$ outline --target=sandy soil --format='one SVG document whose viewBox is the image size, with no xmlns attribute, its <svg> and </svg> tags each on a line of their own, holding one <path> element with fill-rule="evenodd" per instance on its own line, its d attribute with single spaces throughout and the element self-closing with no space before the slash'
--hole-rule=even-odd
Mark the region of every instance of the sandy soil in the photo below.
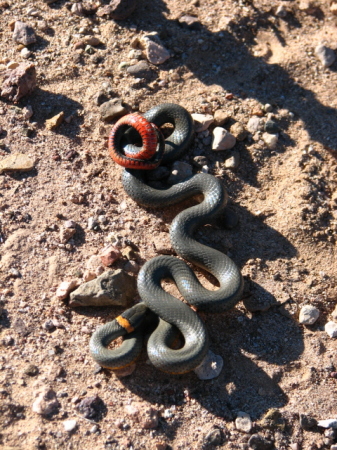
<svg viewBox="0 0 337 450">
<path fill-rule="evenodd" d="M 335 373 L 337 369 L 336 342 L 323 329 L 336 305 L 337 162 L 336 63 L 325 69 L 313 51 L 322 40 L 333 50 L 336 46 L 336 20 L 327 1 L 318 0 L 315 7 L 305 10 L 298 0 L 282 2 L 288 14 L 282 19 L 275 14 L 279 3 L 273 1 L 185 0 L 142 0 L 128 20 L 117 22 L 94 14 L 85 18 L 71 14 L 64 0 L 51 3 L 10 0 L 0 3 L 0 61 L 4 66 L 10 61 L 24 61 L 12 37 L 10 23 L 19 19 L 34 26 L 38 42 L 29 46 L 38 76 L 38 88 L 15 105 L 1 98 L 1 158 L 21 151 L 36 161 L 34 171 L 0 175 L 1 276 L 0 361 L 0 447 L 10 449 L 156 449 L 248 448 L 248 441 L 255 432 L 274 443 L 275 449 L 329 449 L 336 439 L 317 426 L 305 431 L 299 423 L 301 413 L 319 420 L 337 418 Z M 244 301 L 228 314 L 202 315 L 210 334 L 212 350 L 224 358 L 224 368 L 219 377 L 211 381 L 199 381 L 194 373 L 174 377 L 160 372 L 148 364 L 145 349 L 132 376 L 118 379 L 113 372 L 99 371 L 88 353 L 88 341 L 96 327 L 116 317 L 123 309 L 114 307 L 91 307 L 72 309 L 54 298 L 59 282 L 82 276 L 88 258 L 102 249 L 112 231 L 132 241 L 139 249 L 139 265 L 156 255 L 151 240 L 161 233 L 167 234 L 172 219 L 186 204 L 159 211 L 147 210 L 136 205 L 123 191 L 120 180 L 121 168 L 115 166 L 108 154 L 106 138 L 111 126 L 101 120 L 96 98 L 104 81 L 110 84 L 114 97 L 121 99 L 133 110 L 142 112 L 164 101 L 180 103 L 192 113 L 213 113 L 220 109 L 228 112 L 227 130 L 237 121 L 246 126 L 251 116 L 261 112 L 263 122 L 268 118 L 262 107 L 268 103 L 280 130 L 277 148 L 269 150 L 259 136 L 250 134 L 230 151 L 213 152 L 207 134 L 197 135 L 186 162 L 198 154 L 206 156 L 211 173 L 223 179 L 230 195 L 230 206 L 239 218 L 239 225 L 230 231 L 208 226 L 197 236 L 206 243 L 226 251 L 240 267 L 245 278 Z M 152 73 L 145 79 L 136 80 L 119 65 L 129 59 L 133 38 L 156 30 L 172 56 L 163 65 L 151 66 Z M 31 409 L 38 391 L 46 387 L 53 388 L 60 405 L 54 415 L 42 416 Z M 141 416 L 150 403 L 160 420 L 154 428 L 148 429 L 125 408 L 137 401 Z M 313 326 L 302 326 L 297 319 L 300 308 L 305 304 L 316 305 L 321 315 Z M 101 400 L 99 414 L 86 419 L 77 407 L 81 400 L 97 394 Z M 97 34 L 103 43 L 90 54 L 73 48 L 83 34 Z M 77 223 L 77 232 L 69 245 L 60 244 L 59 230 L 66 219 Z M 254 424 L 249 434 L 235 428 L 235 419 L 239 410 L 249 414 Z M 177 20 L 186 13 L 196 16 L 200 24 L 197 30 L 185 29 Z M 44 122 L 62 110 L 68 119 L 53 131 L 47 129 Z M 225 169 L 223 163 L 235 149 L 241 157 L 237 170 Z M 273 407 L 281 414 L 280 423 L 266 424 L 262 417 Z M 105 216 L 106 222 L 96 230 L 87 229 L 88 218 Z M 78 427 L 72 432 L 64 431 L 64 420 L 75 419 Z M 35 115 L 25 121 L 22 109 L 30 104 Z M 45 324 L 52 319 L 58 325 L 48 332 Z M 203 282 L 208 283 L 204 275 L 197 271 Z M 22 274 L 16 278 L 13 267 Z M 38 367 L 32 376 L 31 365 Z"/>
</svg>

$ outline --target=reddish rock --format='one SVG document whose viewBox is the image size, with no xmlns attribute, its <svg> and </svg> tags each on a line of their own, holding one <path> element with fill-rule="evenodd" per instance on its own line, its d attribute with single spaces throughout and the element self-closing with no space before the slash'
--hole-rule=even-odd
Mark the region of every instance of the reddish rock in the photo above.
<svg viewBox="0 0 337 450">
<path fill-rule="evenodd" d="M 123 20 L 130 16 L 135 9 L 137 5 L 137 0 L 112 0 L 110 3 L 111 10 L 110 15 L 111 18 L 117 20 Z"/>
<path fill-rule="evenodd" d="M 34 64 L 21 63 L 16 67 L 12 70 L 8 70 L 5 74 L 5 80 L 2 85 L 1 95 L 7 99 L 14 102 L 18 102 L 22 97 L 31 93 L 35 89 L 37 84 L 36 79 L 36 70 Z"/>
<path fill-rule="evenodd" d="M 111 245 L 109 245 L 104 248 L 100 254 L 100 258 L 103 265 L 107 267 L 110 266 L 117 260 L 122 256 L 122 254 L 119 249 Z"/>
</svg>

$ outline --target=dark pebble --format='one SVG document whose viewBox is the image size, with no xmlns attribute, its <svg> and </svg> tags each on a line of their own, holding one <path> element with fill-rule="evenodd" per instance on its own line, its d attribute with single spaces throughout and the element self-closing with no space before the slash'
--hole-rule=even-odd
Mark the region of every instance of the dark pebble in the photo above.
<svg viewBox="0 0 337 450">
<path fill-rule="evenodd" d="M 29 376 L 33 377 L 39 374 L 39 370 L 38 367 L 32 364 L 31 364 L 24 370 L 24 374 L 28 375 Z"/>
<path fill-rule="evenodd" d="M 273 443 L 262 436 L 258 434 L 253 434 L 250 438 L 248 442 L 249 447 L 254 450 L 269 450 L 273 448 Z"/>
<path fill-rule="evenodd" d="M 146 61 L 140 61 L 140 62 L 127 68 L 127 72 L 132 75 L 138 77 L 145 78 L 149 77 L 152 73 L 151 69 Z"/>
<path fill-rule="evenodd" d="M 302 429 L 306 430 L 310 430 L 311 429 L 317 425 L 317 420 L 310 416 L 304 414 L 300 414 L 300 418 L 299 422 Z"/>
<path fill-rule="evenodd" d="M 101 417 L 103 413 L 106 408 L 102 399 L 97 395 L 93 396 L 84 398 L 79 404 L 78 407 L 79 412 L 86 418 L 89 419 L 99 420 Z"/>
<path fill-rule="evenodd" d="M 268 120 L 265 124 L 264 129 L 267 133 L 272 134 L 276 134 L 280 132 L 280 129 L 276 122 L 272 121 L 273 120 Z"/>
<path fill-rule="evenodd" d="M 200 168 L 201 168 L 206 165 L 208 165 L 208 161 L 206 157 L 201 155 L 202 156 L 197 156 L 193 158 L 192 163 L 195 167 Z"/>
<path fill-rule="evenodd" d="M 206 445 L 207 444 L 210 445 L 217 446 L 221 445 L 223 438 L 222 433 L 220 429 L 216 429 L 214 430 L 213 430 L 206 435 L 204 440 Z"/>
</svg>

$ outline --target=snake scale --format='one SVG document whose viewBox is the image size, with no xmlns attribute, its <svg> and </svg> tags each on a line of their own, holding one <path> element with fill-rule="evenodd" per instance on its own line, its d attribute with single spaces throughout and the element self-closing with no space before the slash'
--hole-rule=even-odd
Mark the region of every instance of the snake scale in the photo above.
<svg viewBox="0 0 337 450">
<path fill-rule="evenodd" d="M 151 161 L 150 167 L 143 166 L 140 148 L 132 143 L 135 137 L 133 126 L 141 136 L 141 147 L 145 147 L 146 136 L 135 120 L 131 118 L 125 119 L 115 125 L 110 136 L 109 149 L 113 159 L 127 167 L 123 172 L 122 179 L 124 189 L 133 200 L 144 207 L 163 208 L 200 194 L 204 197 L 201 203 L 184 210 L 175 217 L 170 228 L 170 236 L 172 247 L 181 258 L 207 271 L 217 279 L 220 287 L 213 291 L 204 288 L 189 265 L 181 259 L 171 256 L 158 256 L 145 263 L 138 275 L 137 286 L 142 301 L 96 331 L 90 341 L 90 353 L 101 366 L 112 369 L 116 369 L 130 365 L 140 354 L 148 324 L 158 317 L 159 321 L 148 339 L 147 348 L 149 358 L 155 367 L 167 373 L 176 374 L 188 372 L 196 368 L 204 360 L 209 348 L 209 340 L 207 331 L 200 317 L 189 305 L 198 311 L 213 312 L 222 312 L 234 307 L 241 297 L 243 286 L 241 273 L 233 261 L 222 252 L 197 242 L 193 236 L 197 228 L 208 223 L 223 212 L 227 202 L 227 193 L 221 180 L 209 174 L 195 174 L 191 178 L 162 190 L 151 187 L 146 183 L 146 169 L 150 169 L 159 164 L 158 159 L 164 164 L 172 162 L 184 155 L 190 145 L 193 134 L 193 121 L 189 113 L 182 107 L 178 105 L 166 103 L 150 109 L 143 116 L 151 125 L 154 134 L 161 136 L 159 128 L 168 122 L 173 125 L 175 131 L 164 141 L 160 136 L 156 142 L 148 138 L 150 149 L 145 149 L 147 159 Z M 161 283 L 165 279 L 172 279 L 186 302 L 182 302 L 164 290 Z M 119 336 L 125 336 L 122 345 L 116 349 L 110 350 L 106 346 Z M 182 345 L 178 348 L 174 345 L 178 334 L 182 337 Z"/>
</svg>

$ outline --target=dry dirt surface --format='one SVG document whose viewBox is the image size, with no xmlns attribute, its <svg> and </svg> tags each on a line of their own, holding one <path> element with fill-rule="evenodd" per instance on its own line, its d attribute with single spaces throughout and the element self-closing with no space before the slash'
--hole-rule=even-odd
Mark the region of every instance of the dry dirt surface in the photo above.
<svg viewBox="0 0 337 450">
<path fill-rule="evenodd" d="M 315 54 L 315 47 L 322 42 L 334 53 L 337 47 L 336 9 L 329 1 L 211 0 L 138 0 L 136 10 L 125 20 L 115 20 L 101 13 L 108 1 L 84 2 L 7 0 L 0 2 L 0 62 L 2 74 L 14 61 L 35 64 L 38 87 L 15 104 L 4 97 L 0 98 L 1 160 L 19 152 L 33 159 L 34 169 L 24 172 L 3 172 L 0 176 L 1 259 L 0 264 L 0 447 L 6 449 L 213 449 L 285 449 L 300 450 L 335 449 L 337 429 L 318 426 L 316 421 L 337 419 L 337 341 L 325 331 L 325 323 L 336 320 L 336 256 L 337 204 L 337 62 L 326 68 Z M 137 250 L 137 267 L 156 255 L 152 241 L 158 238 L 169 246 L 168 230 L 173 217 L 192 202 L 155 211 L 138 206 L 124 193 L 120 179 L 122 169 L 113 163 L 107 151 L 107 136 L 112 125 L 101 120 L 99 102 L 120 98 L 128 110 L 142 112 L 162 102 L 179 103 L 193 113 L 212 114 L 220 110 L 228 117 L 223 127 L 234 132 L 243 124 L 243 134 L 230 151 L 212 151 L 212 128 L 197 134 L 184 162 L 191 164 L 196 156 L 203 156 L 210 173 L 223 180 L 230 196 L 229 206 L 239 219 L 238 225 L 230 230 L 212 224 L 199 231 L 196 238 L 229 254 L 242 271 L 245 281 L 244 299 L 228 314 L 202 315 L 210 335 L 212 351 L 225 359 L 222 373 L 211 381 L 200 381 L 194 373 L 176 376 L 162 373 L 148 363 L 145 348 L 133 374 L 120 379 L 113 371 L 99 369 L 88 353 L 88 343 L 93 330 L 122 313 L 121 306 L 72 308 L 54 296 L 61 281 L 83 278 L 87 262 L 118 234 L 125 246 L 130 240 Z M 171 56 L 163 64 L 151 65 L 139 76 L 130 74 L 126 69 L 147 58 L 135 48 L 138 38 L 155 31 Z M 26 49 L 13 41 L 13 25 L 19 20 L 33 27 L 37 40 Z M 320 314 L 314 325 L 302 325 L 298 315 L 304 304 L 316 307 Z M 60 242 L 60 230 L 69 219 L 76 223 L 76 233 L 67 243 Z M 266 145 L 263 126 L 272 119 L 277 143 Z M 252 116 L 260 118 L 259 131 L 244 133 Z M 46 121 L 63 111 L 64 121 L 52 130 Z M 251 416 L 245 432 L 236 421 L 240 411 Z M 100 45 L 81 45 L 84 36 L 97 36 L 101 41 Z M 180 17 L 190 14 L 198 20 L 188 27 Z M 210 287 L 212 280 L 196 269 L 197 276 Z M 128 261 L 122 258 L 111 268 L 124 267 Z M 224 162 L 234 155 L 234 167 Z M 34 114 L 28 120 L 30 106 Z"/>
</svg>

